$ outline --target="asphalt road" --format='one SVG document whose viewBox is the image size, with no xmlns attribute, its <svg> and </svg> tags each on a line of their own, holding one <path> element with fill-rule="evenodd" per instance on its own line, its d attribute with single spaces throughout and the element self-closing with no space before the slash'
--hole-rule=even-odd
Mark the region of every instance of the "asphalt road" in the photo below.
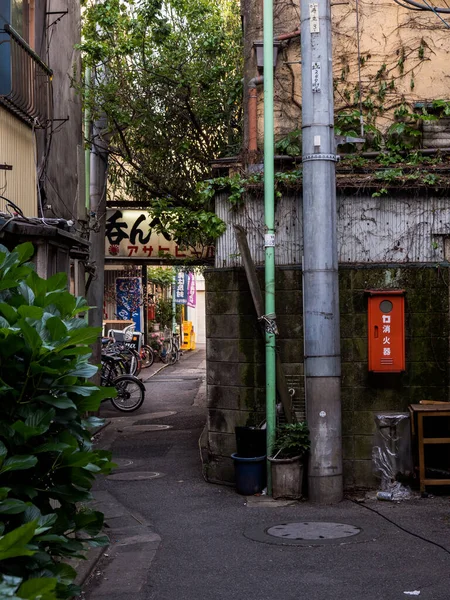
<svg viewBox="0 0 450 600">
<path fill-rule="evenodd" d="M 233 488 L 209 484 L 203 480 L 198 440 L 206 421 L 203 387 L 205 375 L 204 352 L 200 351 L 163 370 L 146 383 L 148 393 L 143 407 L 131 417 L 121 418 L 105 405 L 102 411 L 113 420 L 100 441 L 105 447 L 110 445 L 121 466 L 119 473 L 135 474 L 136 480 L 121 481 L 102 479 L 96 487 L 142 523 L 134 545 L 110 551 L 86 591 L 87 599 L 174 600 L 400 600 L 411 596 L 427 600 L 450 600 L 450 504 L 447 498 L 414 499 L 397 504 L 367 499 L 362 506 L 347 500 L 334 507 L 319 507 L 303 502 L 287 506 L 238 495 Z M 297 545 L 283 545 L 265 535 L 265 530 L 274 524 L 312 521 L 346 523 L 361 528 L 359 535 L 341 540 Z M 139 431 L 135 425 L 171 425 L 170 429 Z M 149 471 L 160 475 L 153 479 L 136 479 Z M 114 542 L 130 538 L 117 533 Z M 128 522 L 125 516 L 115 519 L 119 522 Z M 442 544 L 448 552 L 429 542 Z M 145 534 L 152 545 L 146 547 Z M 430 542 L 410 534 L 426 537 Z M 385 519 L 383 515 L 406 530 Z M 414 595 L 404 592 L 421 592 Z"/>
</svg>

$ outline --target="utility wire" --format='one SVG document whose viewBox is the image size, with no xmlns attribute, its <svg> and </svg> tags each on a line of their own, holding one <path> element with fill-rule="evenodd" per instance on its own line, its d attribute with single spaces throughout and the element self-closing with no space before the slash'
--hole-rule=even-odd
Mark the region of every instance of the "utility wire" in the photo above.
<svg viewBox="0 0 450 600">
<path fill-rule="evenodd" d="M 402 2 L 415 8 L 419 10 L 432 12 L 439 13 L 443 13 L 450 14 L 450 8 L 444 7 L 435 7 L 429 4 L 427 0 L 423 0 L 423 4 L 414 0 L 402 0 Z"/>
<path fill-rule="evenodd" d="M 384 515 L 378 511 L 362 503 L 347 497 L 347 499 L 355 504 L 364 508 L 376 514 L 384 519 L 388 522 L 404 532 L 425 542 L 435 546 L 439 548 L 448 554 L 450 554 L 450 550 L 444 546 L 409 530 L 400 525 L 388 517 Z"/>
<path fill-rule="evenodd" d="M 394 0 L 394 2 L 403 8 L 414 11 L 422 12 L 427 9 L 423 8 L 415 8 L 404 3 L 404 0 Z"/>
<path fill-rule="evenodd" d="M 429 10 L 436 14 L 436 15 L 446 26 L 446 27 L 450 29 L 450 26 L 437 11 L 436 8 L 428 4 L 427 0 L 423 0 L 425 4 L 429 7 Z M 450 11 L 450 10 L 448 11 L 449 13 Z"/>
</svg>

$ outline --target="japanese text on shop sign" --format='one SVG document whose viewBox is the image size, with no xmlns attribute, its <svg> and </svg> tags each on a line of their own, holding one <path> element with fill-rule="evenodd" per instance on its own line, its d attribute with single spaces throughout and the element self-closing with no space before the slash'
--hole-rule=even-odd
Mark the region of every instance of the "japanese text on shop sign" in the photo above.
<svg viewBox="0 0 450 600">
<path fill-rule="evenodd" d="M 175 302 L 178 304 L 187 304 L 187 277 L 185 273 L 181 271 L 176 273 L 175 296 Z"/>
<path fill-rule="evenodd" d="M 180 259 L 189 257 L 200 258 L 213 258 L 213 248 L 206 248 L 198 251 L 182 248 L 173 240 L 169 234 L 158 230 L 161 224 L 159 219 L 141 211 L 125 210 L 108 210 L 105 226 L 105 256 L 110 257 L 125 257 L 129 258 L 138 257 L 156 258 L 167 255 Z"/>
</svg>

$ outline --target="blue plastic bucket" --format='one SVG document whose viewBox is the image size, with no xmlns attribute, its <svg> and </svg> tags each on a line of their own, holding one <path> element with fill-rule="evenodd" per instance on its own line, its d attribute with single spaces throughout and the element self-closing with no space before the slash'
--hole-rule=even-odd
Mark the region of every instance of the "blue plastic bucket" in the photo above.
<svg viewBox="0 0 450 600">
<path fill-rule="evenodd" d="M 236 489 L 239 494 L 246 495 L 253 495 L 261 492 L 264 488 L 266 484 L 266 456 L 252 457 L 241 457 L 235 453 L 230 456 L 234 459 L 236 486 Z"/>
<path fill-rule="evenodd" d="M 267 434 L 266 429 L 262 429 L 254 427 L 236 426 L 235 428 L 236 444 L 236 454 L 240 457 L 259 457 L 267 454 L 266 445 L 266 436 Z"/>
</svg>

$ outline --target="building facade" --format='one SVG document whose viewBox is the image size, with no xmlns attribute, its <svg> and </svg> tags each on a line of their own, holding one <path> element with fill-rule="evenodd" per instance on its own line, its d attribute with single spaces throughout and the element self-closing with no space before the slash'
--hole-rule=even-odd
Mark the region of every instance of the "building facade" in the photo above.
<svg viewBox="0 0 450 600">
<path fill-rule="evenodd" d="M 346 489 L 376 487 L 372 457 L 377 414 L 387 411 L 407 411 L 408 405 L 424 399 L 449 401 L 449 256 L 450 206 L 447 177 L 450 143 L 445 58 L 448 46 L 444 24 L 432 13 L 411 11 L 392 2 L 364 1 L 332 4 L 334 97 L 336 133 L 359 137 L 362 114 L 366 141 L 362 152 L 355 155 L 353 146 L 342 146 L 342 161 L 337 165 L 339 282 L 341 346 L 341 386 L 344 474 Z M 262 168 L 263 117 L 262 70 L 257 61 L 257 41 L 262 39 L 262 11 L 260 3 L 247 0 L 242 3 L 244 29 L 246 118 L 245 159 L 218 162 L 218 174 L 242 173 L 243 194 L 241 204 L 231 206 L 223 192 L 216 196 L 216 212 L 229 226 L 217 245 L 215 267 L 206 274 L 208 423 L 205 437 L 206 475 L 213 481 L 232 482 L 234 478 L 232 455 L 235 450 L 234 426 L 259 424 L 265 417 L 265 387 L 264 343 L 232 227 L 236 224 L 245 227 L 252 256 L 264 288 L 264 229 L 262 180 L 253 174 Z M 275 72 L 275 113 L 276 165 L 276 310 L 279 333 L 277 346 L 297 417 L 305 417 L 302 282 L 302 235 L 301 122 L 300 26 L 299 5 L 275 2 L 274 11 L 276 60 Z M 369 319 L 369 297 L 377 291 L 400 294 L 404 301 L 403 342 L 406 366 L 397 372 L 374 371 L 369 360 L 372 332 Z M 391 361 L 390 338 L 386 335 L 383 362 Z"/>
<path fill-rule="evenodd" d="M 58 271 L 66 271 L 71 277 L 73 291 L 84 294 L 84 264 L 88 261 L 87 222 L 84 165 L 84 143 L 81 99 L 76 91 L 76 84 L 81 72 L 81 57 L 75 46 L 81 39 L 80 3 L 76 0 L 65 2 L 61 0 L 0 0 L 0 212 L 1 242 L 10 247 L 27 240 L 32 241 L 36 248 L 35 258 L 39 274 L 49 276 Z"/>
</svg>

